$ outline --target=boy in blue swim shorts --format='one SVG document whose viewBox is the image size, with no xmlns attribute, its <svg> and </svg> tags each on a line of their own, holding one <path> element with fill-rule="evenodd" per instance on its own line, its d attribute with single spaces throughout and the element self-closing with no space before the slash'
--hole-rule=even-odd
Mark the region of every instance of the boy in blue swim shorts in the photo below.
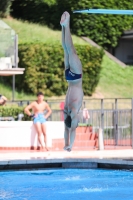
<svg viewBox="0 0 133 200">
<path fill-rule="evenodd" d="M 24 112 L 33 119 L 33 123 L 37 132 L 38 136 L 38 140 L 43 150 L 46 149 L 48 152 L 47 141 L 46 126 L 46 122 L 47 118 L 51 115 L 52 112 L 50 107 L 49 106 L 44 100 L 44 96 L 42 92 L 38 92 L 40 93 L 37 93 L 37 100 L 33 102 L 24 109 Z M 45 147 L 44 147 L 41 137 L 41 136 L 43 132 L 44 139 Z M 44 111 L 47 110 L 47 114 L 45 115 L 44 116 Z M 30 110 L 32 110 L 34 114 L 31 114 Z"/>
</svg>

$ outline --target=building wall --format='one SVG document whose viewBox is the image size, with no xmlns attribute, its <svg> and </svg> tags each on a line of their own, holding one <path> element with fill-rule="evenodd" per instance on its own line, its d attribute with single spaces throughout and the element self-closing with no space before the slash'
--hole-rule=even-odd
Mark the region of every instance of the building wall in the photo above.
<svg viewBox="0 0 133 200">
<path fill-rule="evenodd" d="M 120 39 L 119 44 L 116 48 L 114 53 L 115 57 L 122 61 L 123 62 L 127 64 L 131 64 L 132 66 L 133 62 L 133 39 Z"/>
</svg>

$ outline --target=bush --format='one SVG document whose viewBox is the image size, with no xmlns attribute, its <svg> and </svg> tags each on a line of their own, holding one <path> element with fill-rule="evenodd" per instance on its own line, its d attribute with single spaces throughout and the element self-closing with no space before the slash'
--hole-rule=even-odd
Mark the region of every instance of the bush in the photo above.
<svg viewBox="0 0 133 200">
<path fill-rule="evenodd" d="M 40 90 L 44 92 L 46 96 L 58 96 L 66 94 L 67 86 L 67 82 L 64 76 L 64 53 L 61 45 L 55 45 L 51 46 L 48 44 L 20 44 L 19 47 L 19 67 L 26 69 L 24 75 L 16 76 L 16 87 L 20 90 L 30 93 L 36 93 Z M 92 95 L 98 83 L 100 76 L 101 64 L 103 56 L 103 50 L 92 47 L 88 45 L 75 45 L 75 47 L 83 66 L 83 87 L 85 95 Z"/>
<path fill-rule="evenodd" d="M 5 17 L 10 14 L 10 10 L 11 2 L 13 0 L 0 0 L 0 17 L 3 17 L 1 18 Z"/>
<path fill-rule="evenodd" d="M 17 120 L 18 114 L 23 113 L 24 115 L 23 119 L 21 120 L 26 121 L 31 121 L 31 118 L 27 116 L 24 112 L 24 108 L 22 107 L 0 107 L 0 116 L 5 117 L 14 117 L 15 120 Z"/>
</svg>

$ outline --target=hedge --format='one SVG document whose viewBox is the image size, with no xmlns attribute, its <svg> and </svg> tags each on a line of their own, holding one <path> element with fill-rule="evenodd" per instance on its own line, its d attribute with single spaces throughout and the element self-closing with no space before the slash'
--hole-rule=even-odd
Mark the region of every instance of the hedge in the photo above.
<svg viewBox="0 0 133 200">
<path fill-rule="evenodd" d="M 62 47 L 58 44 L 51 46 L 47 44 L 20 44 L 19 47 L 19 67 L 26 69 L 24 75 L 16 76 L 16 88 L 25 92 L 32 93 L 36 93 L 39 91 L 43 91 L 46 96 L 58 96 L 66 94 L 66 89 L 67 91 L 68 84 L 64 76 L 64 53 Z M 100 76 L 101 66 L 102 60 L 104 53 L 102 49 L 98 49 L 94 47 L 90 47 L 89 45 L 76 45 L 75 47 L 83 66 L 83 89 L 85 95 L 92 95 L 98 83 Z"/>
<path fill-rule="evenodd" d="M 5 17 L 10 14 L 10 8 L 12 0 L 0 0 L 0 17 Z"/>
<path fill-rule="evenodd" d="M 24 121 L 31 121 L 31 118 L 27 116 L 24 112 L 24 108 L 22 107 L 0 107 L 0 118 L 1 116 L 4 117 L 12 117 L 16 120 L 17 120 L 18 114 L 23 113 L 24 115 L 25 116 L 21 119 Z"/>
<path fill-rule="evenodd" d="M 52 1 L 46 0 L 24 0 L 22 1 L 14 0 L 12 7 L 12 15 L 18 18 L 31 21 L 33 22 L 42 23 L 46 24 L 56 29 L 60 29 L 60 20 L 62 13 L 66 10 L 70 12 L 71 16 L 71 26 L 73 33 L 79 36 L 85 36 L 89 37 L 101 46 L 107 49 L 118 46 L 118 41 L 124 30 L 128 30 L 133 28 L 133 16 L 119 15 L 95 14 L 73 14 L 72 11 L 81 9 L 90 8 L 97 7 L 95 8 L 116 9 L 128 9 L 133 10 L 133 0 L 126 1 L 120 0 L 99 0 L 101 1 L 93 0 L 79 0 L 81 1 L 73 0 L 50 0 Z"/>
</svg>

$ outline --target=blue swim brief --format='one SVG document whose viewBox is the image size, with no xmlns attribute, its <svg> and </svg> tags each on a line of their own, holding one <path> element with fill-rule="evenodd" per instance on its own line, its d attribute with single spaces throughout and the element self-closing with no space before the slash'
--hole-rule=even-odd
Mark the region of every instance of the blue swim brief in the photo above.
<svg viewBox="0 0 133 200">
<path fill-rule="evenodd" d="M 71 72 L 70 68 L 69 68 L 65 70 L 65 76 L 66 80 L 72 80 L 81 79 L 82 78 L 82 74 L 76 74 L 72 72 Z"/>
<path fill-rule="evenodd" d="M 33 123 L 35 124 L 39 122 L 40 124 L 41 122 L 41 124 L 46 122 L 46 120 L 43 113 L 39 113 L 35 118 L 34 116 Z"/>
</svg>

